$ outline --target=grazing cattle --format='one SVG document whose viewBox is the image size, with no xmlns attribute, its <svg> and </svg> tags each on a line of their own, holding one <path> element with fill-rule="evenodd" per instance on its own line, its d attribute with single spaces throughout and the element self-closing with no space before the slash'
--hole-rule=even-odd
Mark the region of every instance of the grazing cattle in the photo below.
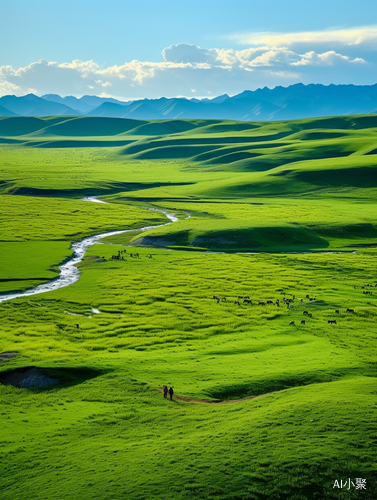
<svg viewBox="0 0 377 500">
<path fill-rule="evenodd" d="M 310 313 L 307 311 L 303 311 L 303 315 L 307 315 Z"/>
<path fill-rule="evenodd" d="M 276 302 L 276 306 L 280 307 L 280 304 L 278 299 Z"/>
<path fill-rule="evenodd" d="M 335 319 L 333 320 L 334 319 L 329 319 L 328 322 L 328 324 L 337 324 L 336 320 Z"/>
<path fill-rule="evenodd" d="M 311 318 L 312 318 L 312 314 L 310 313 L 308 313 L 307 316 Z"/>
<path fill-rule="evenodd" d="M 258 305 L 265 306 L 266 304 L 266 303 L 262 301 L 258 303 Z"/>
<path fill-rule="evenodd" d="M 309 299 L 309 295 L 306 295 L 306 299 Z"/>
<path fill-rule="evenodd" d="M 346 311 L 346 312 L 350 313 L 354 313 L 355 312 L 354 309 L 347 308 Z"/>
<path fill-rule="evenodd" d="M 252 301 L 249 299 L 245 298 L 243 302 L 243 303 L 252 304 Z"/>
<path fill-rule="evenodd" d="M 289 326 L 295 325 L 295 322 L 294 321 L 290 321 L 289 324 Z"/>
<path fill-rule="evenodd" d="M 78 330 L 79 328 L 79 324 L 76 324 L 75 326 Z"/>
<path fill-rule="evenodd" d="M 339 314 L 340 313 L 339 310 L 335 310 L 335 313 Z"/>
<path fill-rule="evenodd" d="M 240 303 L 237 299 L 235 302 L 234 300 L 234 304 L 236 304 L 240 305 Z"/>
<path fill-rule="evenodd" d="M 305 325 L 305 320 L 301 320 L 301 325 Z"/>
<path fill-rule="evenodd" d="M 273 305 L 273 302 L 270 300 L 268 300 L 267 303 L 269 305 Z"/>
</svg>

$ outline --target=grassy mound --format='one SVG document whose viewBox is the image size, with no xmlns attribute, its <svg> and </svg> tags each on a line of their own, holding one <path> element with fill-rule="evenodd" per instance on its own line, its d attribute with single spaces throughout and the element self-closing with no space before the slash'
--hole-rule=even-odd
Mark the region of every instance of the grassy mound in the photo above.
<svg viewBox="0 0 377 500">
<path fill-rule="evenodd" d="M 227 221 L 221 222 L 217 221 L 207 225 L 208 229 L 201 224 L 189 230 L 174 230 L 174 225 L 170 230 L 166 229 L 148 231 L 145 235 L 133 240 L 134 244 L 153 246 L 187 246 L 200 247 L 212 250 L 244 251 L 283 250 L 325 249 L 328 245 L 327 241 L 312 230 L 293 226 L 243 227 L 244 223 L 240 224 L 233 221 Z M 374 236 L 377 237 L 377 230 L 374 230 Z"/>
<path fill-rule="evenodd" d="M 137 120 L 116 118 L 93 117 L 77 117 L 60 123 L 49 126 L 42 130 L 42 134 L 35 134 L 33 135 L 54 136 L 77 136 L 81 137 L 92 136 L 112 136 L 125 133 L 132 129 L 141 125 L 146 122 Z"/>
<path fill-rule="evenodd" d="M 130 133 L 134 135 L 148 136 L 161 135 L 167 135 L 185 132 L 195 129 L 197 125 L 189 121 L 185 120 L 168 120 L 164 121 L 155 121 L 147 123 L 140 124 L 140 126 L 136 126 Z"/>
<path fill-rule="evenodd" d="M 22 135 L 29 134 L 38 130 L 45 127 L 46 125 L 45 121 L 41 118 L 29 117 L 0 117 L 0 136 L 17 136 Z"/>
</svg>

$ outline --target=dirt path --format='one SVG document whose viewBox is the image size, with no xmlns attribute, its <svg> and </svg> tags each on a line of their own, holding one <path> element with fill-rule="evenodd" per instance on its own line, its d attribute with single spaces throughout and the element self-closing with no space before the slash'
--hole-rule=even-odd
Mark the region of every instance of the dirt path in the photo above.
<svg viewBox="0 0 377 500">
<path fill-rule="evenodd" d="M 215 405 L 224 404 L 231 404 L 246 401 L 264 397 L 274 393 L 272 391 L 271 393 L 267 393 L 262 395 L 255 396 L 232 400 L 220 401 L 213 401 L 201 399 L 187 397 L 174 394 L 173 398 L 179 400 L 192 403 L 201 404 L 217 404 Z M 161 388 L 157 388 L 156 390 L 161 393 L 162 393 L 162 389 Z"/>
</svg>

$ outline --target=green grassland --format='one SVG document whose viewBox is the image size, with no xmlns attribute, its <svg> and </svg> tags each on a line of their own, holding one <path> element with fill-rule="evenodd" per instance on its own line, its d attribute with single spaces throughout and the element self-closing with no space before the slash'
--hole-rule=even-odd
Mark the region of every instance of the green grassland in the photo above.
<svg viewBox="0 0 377 500">
<path fill-rule="evenodd" d="M 0 372 L 35 365 L 61 381 L 51 389 L 26 389 L 0 385 L 2 404 L 2 499 L 13 500 L 38 499 L 242 500 L 374 499 L 377 491 L 375 457 L 377 440 L 375 420 L 376 392 L 377 249 L 377 117 L 372 115 L 264 123 L 205 120 L 145 121 L 65 117 L 0 119 L 0 171 L 2 292 L 29 287 L 56 276 L 57 266 L 71 254 L 70 244 L 86 236 L 121 229 L 134 229 L 166 222 L 165 215 L 144 209 L 156 207 L 178 215 L 179 221 L 158 228 L 108 237 L 89 249 L 79 267 L 82 275 L 76 284 L 47 293 L 1 303 L 1 352 L 17 352 L 18 356 L 1 364 Z M 335 479 L 367 478 L 367 491 L 333 489 Z M 194 399 L 166 401 L 156 389 L 172 383 L 176 394 Z M 107 204 L 92 203 L 79 199 L 86 195 L 100 196 Z M 124 250 L 124 260 L 113 260 L 110 256 Z M 212 296 L 227 297 L 218 303 Z M 290 308 L 282 300 L 291 299 Z"/>
<path fill-rule="evenodd" d="M 165 222 L 165 216 L 161 216 L 156 212 L 143 210 L 137 207 L 127 207 L 119 205 L 91 203 L 80 200 L 61 198 L 45 198 L 14 195 L 15 196 L 1 196 L 0 247 L 0 257 L 2 264 L 0 274 L 0 288 L 1 292 L 26 289 L 33 285 L 42 283 L 58 275 L 58 265 L 72 255 L 70 244 L 92 234 L 136 227 L 144 227 Z"/>
<path fill-rule="evenodd" d="M 1 275 L 0 288 L 0 293 L 8 291 L 27 289 L 50 280 L 58 276 L 59 272 L 58 265 L 71 255 L 70 246 L 69 242 L 57 241 L 32 241 L 16 242 L 12 241 L 10 242 L 1 242 L 0 247 Z M 50 268 L 46 269 L 46 266 L 50 263 Z"/>
</svg>

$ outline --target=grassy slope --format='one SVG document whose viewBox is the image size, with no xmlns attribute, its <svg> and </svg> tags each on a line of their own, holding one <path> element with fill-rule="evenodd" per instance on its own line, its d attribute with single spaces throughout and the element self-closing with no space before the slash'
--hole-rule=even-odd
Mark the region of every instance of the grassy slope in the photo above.
<svg viewBox="0 0 377 500">
<path fill-rule="evenodd" d="M 141 259 L 100 263 L 89 259 L 82 264 L 83 277 L 76 285 L 27 301 L 19 300 L 3 305 L 5 350 L 18 350 L 22 357 L 10 362 L 12 366 L 34 365 L 56 369 L 82 368 L 78 383 L 43 392 L 1 388 L 4 400 L 12 404 L 5 407 L 6 444 L 5 498 L 23 498 L 27 492 L 38 498 L 61 498 L 59 491 L 69 489 L 71 498 L 152 498 L 165 498 L 162 470 L 169 469 L 172 486 L 169 498 L 280 498 L 338 498 L 331 488 L 335 477 L 365 477 L 372 492 L 373 475 L 373 411 L 376 299 L 362 295 L 361 283 L 373 277 L 375 253 L 326 256 L 220 255 L 155 251 L 153 259 L 146 259 L 147 251 L 141 250 Z M 177 393 L 197 397 L 227 398 L 261 394 L 278 390 L 274 395 L 233 405 L 207 407 L 180 402 L 168 405 L 154 389 L 164 383 L 172 383 Z M 281 297 L 281 289 L 305 300 L 292 310 L 280 307 L 237 306 L 229 302 L 218 305 L 210 298 L 214 292 L 231 298 L 247 294 L 255 301 Z M 303 309 L 310 309 L 313 316 L 304 327 L 288 327 L 289 320 L 301 320 Z M 334 316 L 334 307 L 342 309 L 336 326 L 327 325 L 327 318 Z M 102 246 L 100 251 L 110 256 L 117 248 Z M 17 493 L 10 484 L 23 474 Z M 93 305 L 103 313 L 89 318 Z M 347 306 L 355 307 L 355 316 L 344 313 Z M 314 302 L 304 299 L 308 291 L 318 299 Z M 39 487 L 38 477 L 45 477 L 43 491 Z M 14 415 L 13 405 L 23 409 Z M 203 275 L 203 269 L 211 269 L 211 274 Z M 64 314 L 67 310 L 82 316 Z M 99 376 L 90 379 L 94 369 Z M 99 253 L 94 246 L 89 254 Z M 78 321 L 81 330 L 73 328 Z"/>
<path fill-rule="evenodd" d="M 362 498 L 375 499 L 374 462 L 376 437 L 373 419 L 375 384 L 376 301 L 374 295 L 363 295 L 362 284 L 375 281 L 375 250 L 358 250 L 358 254 L 330 255 L 219 254 L 138 249 L 142 258 L 102 262 L 92 257 L 99 254 L 109 257 L 119 249 L 111 245 L 92 246 L 81 266 L 82 276 L 75 285 L 43 295 L 2 303 L 2 351 L 17 351 L 21 355 L 2 368 L 36 365 L 63 376 L 60 387 L 42 392 L 1 386 L 5 422 L 3 498 L 21 500 L 31 495 L 37 499 L 83 498 L 182 499 L 305 499 L 360 498 L 359 492 L 333 490 L 334 479 L 364 477 L 369 485 Z M 2 199 L 9 215 L 4 233 L 8 242 L 2 244 L 12 265 L 20 263 L 17 276 L 30 278 L 33 270 L 43 271 L 42 261 L 24 257 L 16 245 L 51 245 L 51 266 L 71 240 L 107 229 L 136 226 L 154 214 L 128 205 L 153 203 L 175 211 L 191 213 L 191 218 L 144 234 L 154 244 L 162 239 L 182 248 L 198 246 L 225 250 L 292 250 L 337 248 L 376 243 L 376 184 L 374 160 L 376 117 L 345 117 L 262 124 L 196 120 L 144 123 L 59 118 L 0 121 L 0 133 L 5 141 L 18 140 L 31 147 L 2 145 Z M 275 392 L 262 398 L 231 405 L 201 405 L 165 402 L 155 388 L 165 383 L 173 384 L 178 394 L 219 400 Z M 248 295 L 256 302 L 282 298 L 282 291 L 295 298 L 294 308 L 232 304 L 239 295 Z M 124 148 L 55 148 L 72 144 L 84 146 L 133 140 Z M 97 205 L 74 199 L 85 194 L 105 194 L 111 205 Z M 111 240 L 126 244 L 140 236 L 131 234 Z M 229 297 L 218 306 L 211 298 L 213 294 Z M 314 315 L 300 326 L 305 308 Z M 338 325 L 327 325 L 327 319 L 336 317 Z M 355 308 L 355 315 L 345 314 L 346 307 Z M 98 308 L 102 313 L 92 315 L 91 307 Z"/>
</svg>

